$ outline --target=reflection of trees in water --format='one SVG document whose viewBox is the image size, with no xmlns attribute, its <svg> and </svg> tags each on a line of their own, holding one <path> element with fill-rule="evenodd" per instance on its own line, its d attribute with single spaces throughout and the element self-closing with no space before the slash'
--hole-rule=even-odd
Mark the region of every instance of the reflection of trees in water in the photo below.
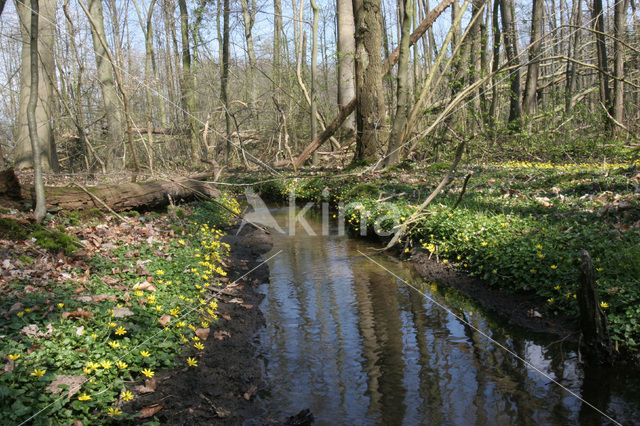
<svg viewBox="0 0 640 426">
<path fill-rule="evenodd" d="M 354 284 L 360 317 L 359 326 L 363 339 L 365 363 L 364 367 L 368 374 L 368 394 L 370 398 L 369 413 L 381 416 L 380 421 L 385 424 L 397 423 L 403 418 L 406 407 L 404 402 L 406 391 L 402 382 L 404 370 L 402 334 L 400 318 L 400 311 L 396 295 L 396 286 L 385 272 L 379 273 L 370 270 L 360 262 L 354 271 Z"/>
</svg>

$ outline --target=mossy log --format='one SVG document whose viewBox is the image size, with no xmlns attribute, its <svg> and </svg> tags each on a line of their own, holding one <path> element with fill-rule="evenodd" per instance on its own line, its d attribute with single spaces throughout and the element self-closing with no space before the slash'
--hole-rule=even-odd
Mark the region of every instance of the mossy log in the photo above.
<svg viewBox="0 0 640 426">
<path fill-rule="evenodd" d="M 47 211 L 69 211 L 96 208 L 104 211 L 106 206 L 116 212 L 122 211 L 155 208 L 169 204 L 170 197 L 173 201 L 193 199 L 198 196 L 213 197 L 221 195 L 214 182 L 206 182 L 202 180 L 211 177 L 210 173 L 184 178 L 179 178 L 167 181 L 129 183 L 91 187 L 85 187 L 78 185 L 63 187 L 45 187 Z M 22 201 L 34 200 L 34 190 L 33 185 L 20 185 L 17 192 L 15 185 L 19 185 L 12 172 L 4 171 L 2 177 L 5 181 L 13 183 L 6 185 L 0 182 L 0 205 L 5 200 L 15 200 L 18 193 Z"/>
</svg>

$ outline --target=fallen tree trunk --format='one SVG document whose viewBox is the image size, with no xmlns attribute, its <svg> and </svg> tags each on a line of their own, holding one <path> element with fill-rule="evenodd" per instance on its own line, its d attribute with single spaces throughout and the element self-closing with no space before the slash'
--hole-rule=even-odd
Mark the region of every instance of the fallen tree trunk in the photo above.
<svg viewBox="0 0 640 426">
<path fill-rule="evenodd" d="M 350 114 L 355 110 L 356 104 L 356 100 L 354 97 L 349 103 L 339 110 L 339 112 L 335 119 L 327 126 L 325 130 L 308 145 L 293 162 L 296 168 L 303 164 L 315 151 L 335 133 Z M 442 0 L 438 5 L 427 14 L 427 16 L 410 36 L 410 46 L 416 43 L 433 24 L 438 17 L 452 4 L 454 0 Z M 399 46 L 389 56 L 388 61 L 385 62 L 386 70 L 385 74 L 388 74 L 399 58 Z M 274 163 L 274 167 L 282 167 L 292 163 L 290 161 L 285 160 Z"/>
<path fill-rule="evenodd" d="M 193 199 L 198 196 L 213 197 L 220 195 L 220 191 L 215 188 L 215 183 L 204 182 L 201 180 L 213 176 L 212 172 L 195 176 L 166 181 L 135 183 L 128 183 L 95 187 L 85 187 L 78 185 L 71 187 L 45 187 L 46 197 L 46 206 L 48 211 L 62 210 L 67 211 L 95 208 L 105 211 L 106 207 L 116 212 L 160 207 L 169 204 L 169 196 L 173 201 Z M 0 184 L 0 204 L 4 204 L 4 199 L 16 201 L 17 193 L 21 201 L 31 201 L 35 198 L 33 185 L 20 185 L 17 191 L 15 186 L 18 181 L 12 171 L 5 171 L 2 175 L 3 179 L 12 182 L 11 186 Z"/>
</svg>

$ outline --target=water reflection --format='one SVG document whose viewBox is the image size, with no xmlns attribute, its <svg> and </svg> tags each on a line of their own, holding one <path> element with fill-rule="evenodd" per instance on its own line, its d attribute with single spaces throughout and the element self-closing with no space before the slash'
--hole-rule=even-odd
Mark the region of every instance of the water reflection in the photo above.
<svg viewBox="0 0 640 426">
<path fill-rule="evenodd" d="M 552 342 L 543 336 L 530 337 L 483 312 L 471 301 L 456 292 L 424 283 L 402 264 L 391 258 L 376 256 L 377 261 L 465 319 L 461 321 L 360 255 L 357 250 L 367 251 L 366 243 L 335 235 L 321 236 L 321 222 L 306 216 L 318 236 L 309 236 L 302 229 L 294 236 L 274 234 L 274 251 L 283 251 L 270 262 L 271 282 L 262 287 L 265 297 L 262 307 L 267 324 L 260 337 L 270 389 L 267 404 L 271 417 L 283 417 L 309 407 L 319 424 L 601 424 L 607 420 L 547 378 L 552 378 L 623 423 L 640 417 L 638 378 L 616 378 L 590 371 L 584 372 L 577 364 L 577 355 L 571 346 L 557 344 L 546 347 Z M 480 334 L 478 328 L 525 360 L 526 364 Z M 287 223 L 288 209 L 273 210 L 280 226 Z"/>
</svg>

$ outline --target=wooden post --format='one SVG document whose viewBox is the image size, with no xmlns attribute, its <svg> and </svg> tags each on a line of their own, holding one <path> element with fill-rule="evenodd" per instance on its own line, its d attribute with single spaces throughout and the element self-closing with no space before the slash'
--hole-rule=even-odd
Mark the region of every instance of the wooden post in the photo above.
<svg viewBox="0 0 640 426">
<path fill-rule="evenodd" d="M 581 344 L 581 348 L 588 364 L 601 365 L 610 364 L 612 361 L 612 356 L 613 352 L 605 316 L 600 305 L 600 301 L 595 279 L 591 257 L 587 251 L 582 251 L 580 270 L 580 287 L 577 294 L 580 312 L 580 326 L 582 334 Z"/>
</svg>

